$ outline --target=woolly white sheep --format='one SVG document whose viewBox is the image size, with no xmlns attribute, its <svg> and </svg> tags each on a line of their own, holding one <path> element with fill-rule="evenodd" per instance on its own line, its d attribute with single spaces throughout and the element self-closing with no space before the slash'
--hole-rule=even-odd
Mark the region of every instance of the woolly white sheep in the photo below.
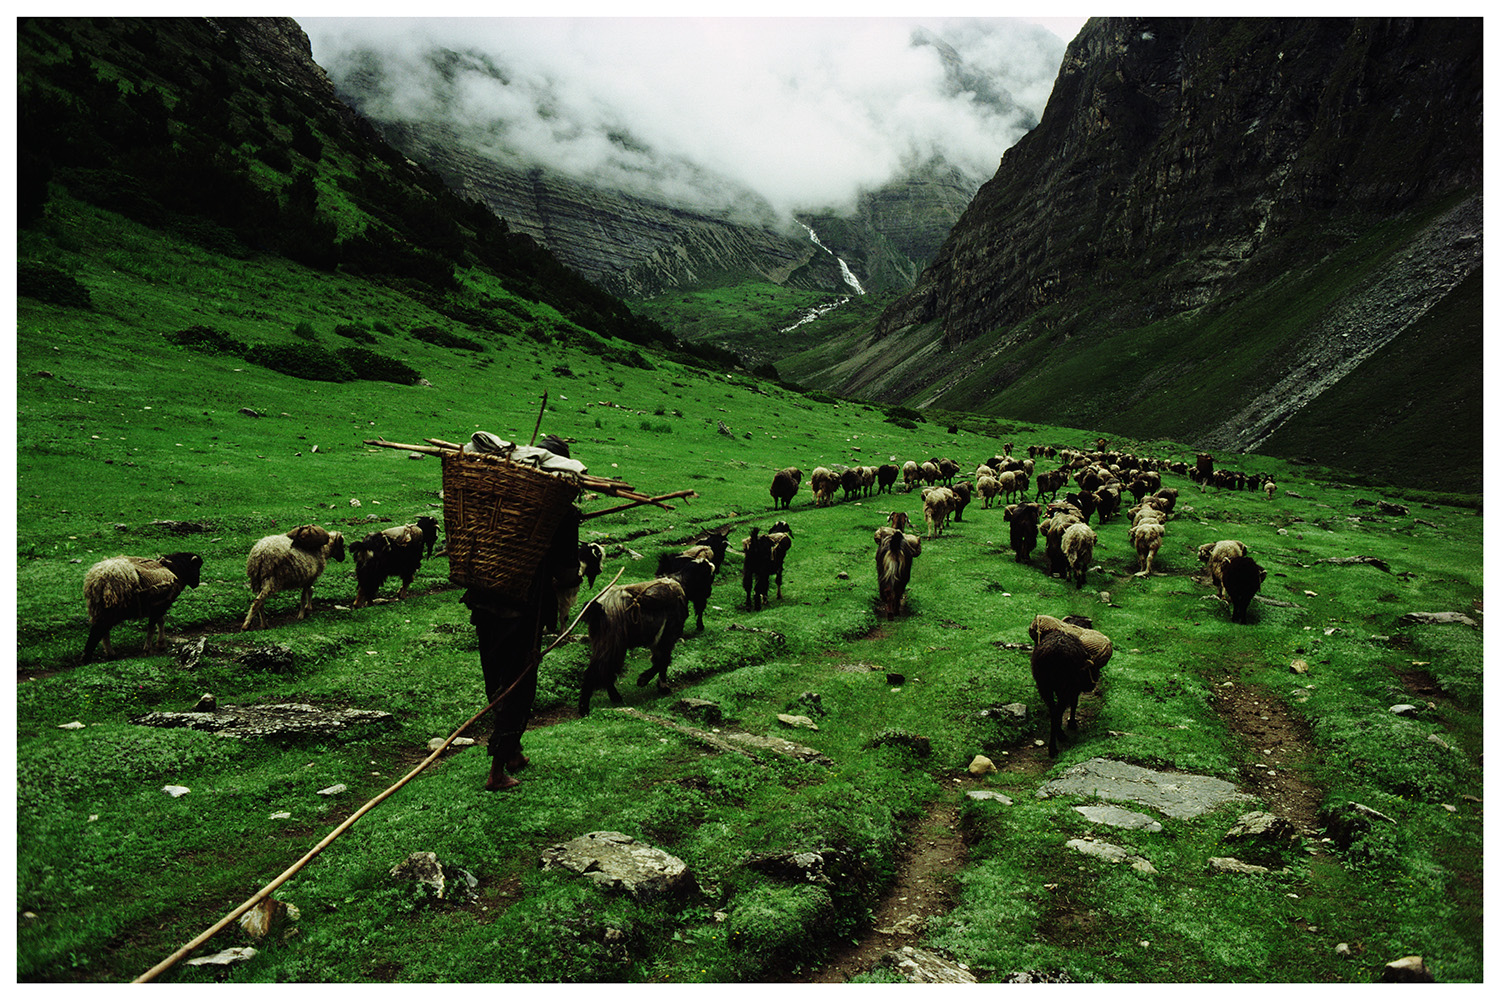
<svg viewBox="0 0 1500 1000">
<path fill-rule="evenodd" d="M 1095 532 L 1085 523 L 1080 522 L 1070 525 L 1065 531 L 1061 540 L 1061 549 L 1069 568 L 1069 576 L 1076 581 L 1076 585 L 1080 589 L 1085 585 L 1087 569 L 1093 558 L 1093 552 L 1097 539 Z"/>
<path fill-rule="evenodd" d="M 284 534 L 266 536 L 255 543 L 248 557 L 246 566 L 250 590 L 255 595 L 240 630 L 248 630 L 252 621 L 258 618 L 262 627 L 266 625 L 263 609 L 264 600 L 278 591 L 302 588 L 297 619 L 302 621 L 310 609 L 312 587 L 324 569 L 329 558 L 342 562 L 345 557 L 344 537 L 341 532 L 330 532 L 316 525 L 301 525 Z"/>
<path fill-rule="evenodd" d="M 109 635 L 114 625 L 127 620 L 147 618 L 144 652 L 150 653 L 153 647 L 153 626 L 156 632 L 156 646 L 164 644 L 164 616 L 185 586 L 195 588 L 199 585 L 202 560 L 198 555 L 190 553 L 173 553 L 154 560 L 135 556 L 121 556 L 96 562 L 85 574 L 83 586 L 91 626 L 83 656 L 85 660 L 91 657 L 97 645 L 102 642 L 106 658 L 113 655 Z"/>
</svg>

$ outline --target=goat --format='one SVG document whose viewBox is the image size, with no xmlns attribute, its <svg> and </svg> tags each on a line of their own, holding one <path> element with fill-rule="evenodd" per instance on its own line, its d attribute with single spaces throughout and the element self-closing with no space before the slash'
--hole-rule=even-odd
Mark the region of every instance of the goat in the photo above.
<svg viewBox="0 0 1500 1000">
<path fill-rule="evenodd" d="M 648 646 L 651 650 L 651 667 L 637 678 L 637 686 L 644 686 L 655 676 L 659 691 L 668 691 L 667 671 L 675 644 L 682 635 L 688 612 L 688 602 L 682 587 L 675 579 L 656 579 L 639 583 L 609 588 L 584 610 L 583 618 L 587 625 L 590 650 L 589 662 L 584 674 L 579 702 L 579 716 L 587 716 L 594 690 L 605 689 L 613 705 L 622 705 L 624 700 L 615 684 L 623 670 L 626 650 Z"/>
<path fill-rule="evenodd" d="M 1266 578 L 1267 572 L 1248 556 L 1236 556 L 1227 560 L 1222 567 L 1221 575 L 1223 588 L 1231 604 L 1231 621 L 1242 624 L 1248 624 L 1248 606 Z"/>
<path fill-rule="evenodd" d="M 770 488 L 770 494 L 773 500 L 773 509 L 789 509 L 792 500 L 798 491 L 802 476 L 800 470 L 795 467 L 788 467 L 775 472 Z"/>
<path fill-rule="evenodd" d="M 360 540 L 350 543 L 347 550 L 354 560 L 357 585 L 353 607 L 358 608 L 372 603 L 378 590 L 389 577 L 398 576 L 403 582 L 396 599 L 403 599 L 420 566 L 426 535 L 416 524 L 408 524 L 370 533 Z"/>
<path fill-rule="evenodd" d="M 554 589 L 557 601 L 557 615 L 555 625 L 559 630 L 565 627 L 582 582 L 586 578 L 591 589 L 601 571 L 606 552 L 598 543 L 588 542 L 579 544 L 577 551 L 577 572 L 564 576 L 560 566 L 554 579 Z"/>
<path fill-rule="evenodd" d="M 886 463 L 879 466 L 876 471 L 877 477 L 877 493 L 892 493 L 894 484 L 900 473 L 899 467 L 891 463 Z"/>
<path fill-rule="evenodd" d="M 437 537 L 439 524 L 435 518 L 423 514 L 417 518 L 415 523 L 422 533 L 424 555 L 430 558 L 433 554 L 435 542 Z"/>
<path fill-rule="evenodd" d="M 921 540 L 919 536 L 907 534 L 898 527 L 883 526 L 875 531 L 876 551 L 876 571 L 880 600 L 890 621 L 895 619 L 901 607 L 910 576 L 912 560 L 920 555 Z"/>
<path fill-rule="evenodd" d="M 252 621 L 258 618 L 262 627 L 266 625 L 262 606 L 268 597 L 281 590 L 302 589 L 296 620 L 304 620 L 310 608 L 312 588 L 326 566 L 327 560 L 343 561 L 345 557 L 344 537 L 341 532 L 330 532 L 316 525 L 300 525 L 283 534 L 267 536 L 256 542 L 249 555 L 246 566 L 250 590 L 255 595 L 239 631 L 248 630 Z"/>
<path fill-rule="evenodd" d="M 1049 755 L 1054 757 L 1058 754 L 1064 709 L 1070 712 L 1068 727 L 1077 730 L 1077 704 L 1080 693 L 1095 690 L 1100 676 L 1100 671 L 1077 636 L 1061 630 L 1046 630 L 1037 637 L 1031 656 L 1031 670 L 1038 693 L 1048 709 L 1049 721 Z"/>
<path fill-rule="evenodd" d="M 904 492 L 910 492 L 912 488 L 920 482 L 921 478 L 921 471 L 918 465 L 915 461 L 908 460 L 902 466 L 902 479 Z"/>
<path fill-rule="evenodd" d="M 1248 555 L 1248 548 L 1239 540 L 1226 539 L 1201 545 L 1198 550 L 1199 560 L 1207 564 L 1210 581 L 1215 587 L 1217 594 L 1221 599 L 1226 597 L 1223 575 L 1223 569 L 1231 559 Z"/>
<path fill-rule="evenodd" d="M 1017 562 L 1027 562 L 1036 545 L 1041 508 L 1035 502 L 1025 502 L 1009 505 L 1005 509 L 1005 520 L 1010 523 L 1010 546 L 1015 553 Z"/>
<path fill-rule="evenodd" d="M 758 527 L 752 527 L 750 536 L 743 541 L 744 559 L 742 581 L 746 597 L 746 609 L 759 610 L 766 602 L 769 589 L 769 578 L 772 566 L 774 544 L 769 535 L 760 535 Z"/>
<path fill-rule="evenodd" d="M 1067 561 L 1070 576 L 1075 580 L 1078 589 L 1082 589 L 1086 581 L 1086 574 L 1093 557 L 1093 550 L 1098 538 L 1095 533 L 1086 523 L 1077 523 L 1069 526 L 1064 532 L 1060 543 L 1063 554 Z"/>
<path fill-rule="evenodd" d="M 770 573 L 776 577 L 776 593 L 779 600 L 782 595 L 782 584 L 785 562 L 785 557 L 792 544 L 792 536 L 790 527 L 786 521 L 782 520 L 773 525 L 766 537 L 771 540 L 772 546 Z"/>
<path fill-rule="evenodd" d="M 202 558 L 192 553 L 173 553 L 153 560 L 135 556 L 121 556 L 97 562 L 84 574 L 83 589 L 90 621 L 90 629 L 83 656 L 85 661 L 91 657 L 97 645 L 102 641 L 105 657 L 113 656 L 109 635 L 113 626 L 125 620 L 147 619 L 144 652 L 153 650 L 153 629 L 156 633 L 156 646 L 164 645 L 164 617 L 184 587 L 196 588 L 200 582 Z"/>
</svg>

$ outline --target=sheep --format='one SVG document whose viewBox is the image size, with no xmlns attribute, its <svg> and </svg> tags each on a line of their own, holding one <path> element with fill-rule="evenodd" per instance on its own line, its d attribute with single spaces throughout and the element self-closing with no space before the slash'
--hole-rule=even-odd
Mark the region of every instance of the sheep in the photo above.
<svg viewBox="0 0 1500 1000">
<path fill-rule="evenodd" d="M 991 507 L 1000 490 L 999 480 L 992 476 L 981 476 L 976 481 L 976 488 L 982 499 L 982 506 L 987 509 Z"/>
<path fill-rule="evenodd" d="M 1140 568 L 1136 576 L 1150 576 L 1153 560 L 1160 548 L 1165 529 L 1161 523 L 1148 519 L 1129 528 L 1128 536 L 1137 553 Z"/>
<path fill-rule="evenodd" d="M 894 484 L 900 474 L 900 468 L 892 463 L 884 463 L 877 468 L 877 493 L 892 493 Z"/>
<path fill-rule="evenodd" d="M 1093 557 L 1093 550 L 1097 540 L 1095 532 L 1084 523 L 1077 523 L 1068 527 L 1063 534 L 1061 541 L 1061 548 L 1069 567 L 1069 574 L 1076 582 L 1078 589 L 1082 589 L 1085 583 L 1087 570 Z"/>
<path fill-rule="evenodd" d="M 1216 590 L 1217 596 L 1222 598 L 1226 597 L 1222 573 L 1224 567 L 1231 558 L 1247 556 L 1248 550 L 1244 543 L 1237 540 L 1222 540 L 1217 542 L 1206 543 L 1198 548 L 1199 561 L 1207 564 L 1209 577 Z"/>
<path fill-rule="evenodd" d="M 998 475 L 999 489 L 1003 500 L 1008 503 L 1012 501 L 1017 490 L 1015 472 L 1010 470 L 1006 470 Z"/>
<path fill-rule="evenodd" d="M 839 485 L 839 478 L 827 468 L 820 466 L 814 469 L 811 479 L 811 486 L 816 506 L 827 506 L 832 501 L 834 493 Z"/>
<path fill-rule="evenodd" d="M 920 555 L 921 540 L 919 536 L 908 534 L 896 527 L 884 526 L 874 532 L 876 544 L 876 571 L 880 602 L 884 607 L 888 618 L 894 621 L 902 605 L 910 576 L 912 560 Z"/>
<path fill-rule="evenodd" d="M 932 537 L 941 531 L 956 502 L 956 497 L 947 487 L 933 487 L 923 491 L 924 519 L 928 528 L 928 537 Z"/>
<path fill-rule="evenodd" d="M 790 526 L 786 521 L 782 520 L 773 525 L 767 536 L 771 541 L 772 547 L 770 573 L 776 577 L 776 595 L 779 600 L 782 595 L 782 584 L 785 562 L 785 557 L 792 544 L 792 536 Z"/>
<path fill-rule="evenodd" d="M 324 569 L 328 560 L 343 561 L 345 557 L 344 537 L 340 531 L 330 532 L 316 525 L 301 525 L 283 534 L 266 536 L 255 543 L 247 559 L 246 567 L 250 589 L 255 596 L 239 631 L 247 631 L 252 621 L 258 618 L 263 628 L 266 624 L 262 606 L 267 598 L 278 591 L 300 588 L 302 592 L 296 620 L 303 620 L 310 609 L 312 588 Z"/>
<path fill-rule="evenodd" d="M 947 458 L 939 458 L 934 461 L 938 467 L 939 477 L 943 480 L 945 485 L 951 485 L 953 479 L 961 470 L 959 464 L 954 460 Z"/>
<path fill-rule="evenodd" d="M 403 583 L 396 599 L 403 599 L 420 566 L 425 538 L 424 533 L 416 524 L 408 524 L 370 533 L 360 540 L 350 543 L 348 550 L 354 561 L 357 586 L 353 607 L 358 608 L 371 604 L 381 585 L 391 576 L 399 576 Z"/>
<path fill-rule="evenodd" d="M 1066 485 L 1067 477 L 1066 472 L 1062 470 L 1055 470 L 1038 474 L 1036 478 L 1036 495 L 1039 500 L 1046 493 L 1051 499 L 1055 499 L 1061 488 Z"/>
<path fill-rule="evenodd" d="M 863 477 L 859 468 L 850 468 L 841 473 L 840 484 L 844 492 L 844 499 L 847 501 L 859 496 L 863 487 Z"/>
<path fill-rule="evenodd" d="M 424 554 L 427 558 L 432 556 L 438 532 L 439 523 L 434 517 L 423 515 L 417 518 L 415 523 L 422 533 Z"/>
<path fill-rule="evenodd" d="M 857 468 L 861 481 L 861 495 L 867 497 L 873 494 L 876 487 L 877 477 L 877 471 L 875 467 L 867 466 L 861 466 Z"/>
<path fill-rule="evenodd" d="M 1005 518 L 1010 524 L 1010 546 L 1016 554 L 1016 562 L 1027 562 L 1036 545 L 1041 508 L 1035 502 L 1025 502 L 1009 505 L 1005 509 Z"/>
<path fill-rule="evenodd" d="M 593 691 L 603 688 L 614 705 L 622 705 L 624 700 L 615 684 L 623 670 L 626 650 L 637 647 L 650 647 L 651 667 L 637 678 L 638 687 L 646 685 L 654 675 L 659 690 L 668 691 L 667 671 L 675 644 L 682 635 L 688 612 L 688 601 L 681 585 L 675 579 L 656 579 L 639 583 L 609 588 L 585 609 L 583 618 L 587 625 L 590 656 L 584 675 L 578 707 L 580 717 L 588 715 Z"/>
<path fill-rule="evenodd" d="M 1039 522 L 1038 530 L 1046 538 L 1045 549 L 1048 561 L 1048 575 L 1068 577 L 1069 563 L 1062 549 L 1062 542 L 1065 532 L 1074 525 L 1083 523 L 1080 511 L 1070 503 L 1063 503 L 1059 505 L 1049 505 L 1044 519 Z"/>
<path fill-rule="evenodd" d="M 83 657 L 86 662 L 102 641 L 106 658 L 113 656 L 109 635 L 113 626 L 124 621 L 145 618 L 147 622 L 143 651 L 147 653 L 164 644 L 164 617 L 184 587 L 196 588 L 200 582 L 202 559 L 197 554 L 180 552 L 152 559 L 124 555 L 97 562 L 85 573 L 83 586 L 90 626 Z M 153 645 L 153 625 L 157 639 Z"/>
<path fill-rule="evenodd" d="M 1267 572 L 1248 556 L 1236 556 L 1227 560 L 1223 565 L 1221 572 L 1222 588 L 1231 603 L 1231 622 L 1248 624 L 1247 616 L 1249 604 L 1265 580 Z"/>
<path fill-rule="evenodd" d="M 1035 643 L 1045 631 L 1064 631 L 1078 638 L 1097 670 L 1102 671 L 1112 657 L 1113 649 L 1112 640 L 1105 634 L 1092 628 L 1092 620 L 1081 616 L 1067 616 L 1061 619 L 1047 615 L 1036 615 L 1028 629 L 1028 634 Z"/>
<path fill-rule="evenodd" d="M 1048 629 L 1040 634 L 1031 653 L 1031 670 L 1037 690 L 1048 711 L 1049 719 L 1049 755 L 1055 757 L 1058 753 L 1064 709 L 1069 710 L 1069 729 L 1077 729 L 1077 701 L 1081 693 L 1095 689 L 1101 673 L 1077 637 L 1065 631 Z"/>
<path fill-rule="evenodd" d="M 927 461 L 920 464 L 920 473 L 923 483 L 929 486 L 933 485 L 939 477 L 939 467 L 935 462 Z"/>
<path fill-rule="evenodd" d="M 799 469 L 795 467 L 788 467 L 775 472 L 769 491 L 773 501 L 773 509 L 789 509 L 793 498 L 799 490 L 802 475 Z"/>
<path fill-rule="evenodd" d="M 1121 501 L 1120 491 L 1117 483 L 1111 482 L 1106 482 L 1095 492 L 1096 502 L 1096 510 L 1101 524 L 1118 513 Z"/>
<path fill-rule="evenodd" d="M 703 615 L 710 597 L 716 569 L 714 563 L 707 557 L 668 553 L 660 556 L 655 572 L 658 579 L 674 579 L 681 585 L 685 595 L 696 613 L 697 631 L 702 632 L 704 628 Z"/>
<path fill-rule="evenodd" d="M 963 511 L 972 499 L 973 485 L 966 482 L 954 483 L 950 490 L 954 496 L 953 517 L 954 521 L 962 521 Z"/>
<path fill-rule="evenodd" d="M 760 535 L 758 527 L 752 527 L 750 536 L 743 541 L 744 561 L 742 575 L 742 582 L 746 597 L 746 610 L 760 610 L 767 600 L 773 556 L 774 541 L 767 535 Z"/>
<path fill-rule="evenodd" d="M 921 472 L 918 464 L 914 461 L 908 460 L 902 466 L 902 479 L 904 492 L 910 492 L 913 487 L 921 480 Z"/>
<path fill-rule="evenodd" d="M 1267 479 L 1264 483 L 1263 489 L 1268 500 L 1274 500 L 1275 494 L 1278 488 L 1274 480 Z"/>
</svg>

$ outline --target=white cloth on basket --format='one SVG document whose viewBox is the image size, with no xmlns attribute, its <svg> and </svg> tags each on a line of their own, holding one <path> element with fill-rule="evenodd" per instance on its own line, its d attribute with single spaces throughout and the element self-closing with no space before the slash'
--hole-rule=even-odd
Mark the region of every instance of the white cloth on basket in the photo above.
<svg viewBox="0 0 1500 1000">
<path fill-rule="evenodd" d="M 533 467 L 549 473 L 567 472 L 580 475 L 587 473 L 587 467 L 578 461 L 558 455 L 543 448 L 531 446 L 522 446 L 505 440 L 490 432 L 476 431 L 462 449 L 465 453 L 492 454 L 507 458 L 511 461 Z"/>
</svg>

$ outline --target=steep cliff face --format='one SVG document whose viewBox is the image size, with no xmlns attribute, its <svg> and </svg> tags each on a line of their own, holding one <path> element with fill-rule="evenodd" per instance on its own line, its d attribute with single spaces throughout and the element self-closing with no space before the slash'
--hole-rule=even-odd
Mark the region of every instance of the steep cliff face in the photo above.
<svg viewBox="0 0 1500 1000">
<path fill-rule="evenodd" d="M 956 344 L 1053 306 L 1052 326 L 1101 295 L 1113 298 L 1098 308 L 1115 318 L 1181 312 L 1235 291 L 1236 281 L 1259 256 L 1275 257 L 1282 239 L 1308 224 L 1329 228 L 1339 219 L 1389 216 L 1424 199 L 1480 184 L 1481 59 L 1479 23 L 1471 20 L 1253 20 L 1124 18 L 1091 21 L 1070 46 L 1041 124 L 1007 152 L 994 178 L 985 184 L 915 289 L 890 309 L 880 322 L 880 334 L 937 321 L 948 343 Z"/>
</svg>

